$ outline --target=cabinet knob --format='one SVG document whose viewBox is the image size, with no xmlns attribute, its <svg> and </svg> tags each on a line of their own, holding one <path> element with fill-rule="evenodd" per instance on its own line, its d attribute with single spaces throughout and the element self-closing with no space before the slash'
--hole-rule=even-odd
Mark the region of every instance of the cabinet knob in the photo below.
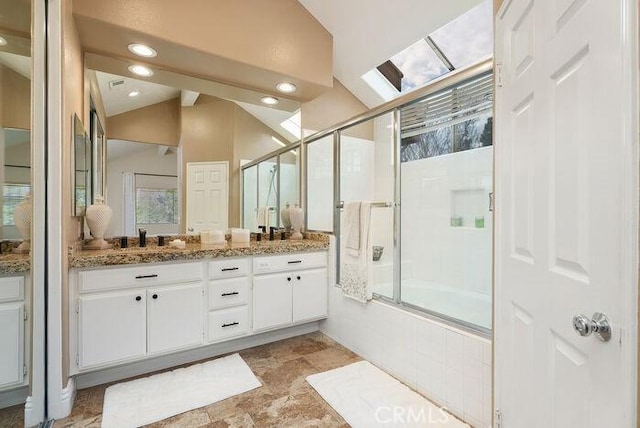
<svg viewBox="0 0 640 428">
<path fill-rule="evenodd" d="M 142 297 L 140 296 L 136 296 L 135 299 L 137 301 L 141 301 L 142 299 Z"/>
<path fill-rule="evenodd" d="M 296 276 L 297 280 L 301 280 L 301 276 L 297 276 L 297 278 Z"/>
<path fill-rule="evenodd" d="M 153 299 L 157 299 L 158 297 L 158 295 L 157 294 L 153 294 L 152 297 Z"/>
<path fill-rule="evenodd" d="M 287 281 L 291 281 L 293 279 L 291 277 L 287 277 Z"/>
</svg>

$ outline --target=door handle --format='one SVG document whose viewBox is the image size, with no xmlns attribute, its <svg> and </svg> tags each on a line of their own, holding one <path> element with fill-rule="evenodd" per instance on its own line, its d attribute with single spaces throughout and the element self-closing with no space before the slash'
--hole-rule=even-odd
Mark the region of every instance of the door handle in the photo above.
<svg viewBox="0 0 640 428">
<path fill-rule="evenodd" d="M 194 230 L 194 228 L 193 227 L 189 227 L 188 230 L 189 232 L 193 232 Z"/>
<path fill-rule="evenodd" d="M 584 315 L 580 314 L 573 317 L 573 327 L 577 334 L 584 337 L 588 336 L 594 333 L 597 338 L 601 341 L 606 342 L 611 339 L 611 327 L 610 322 L 607 316 L 601 313 L 594 313 L 592 318 L 590 319 Z"/>
</svg>

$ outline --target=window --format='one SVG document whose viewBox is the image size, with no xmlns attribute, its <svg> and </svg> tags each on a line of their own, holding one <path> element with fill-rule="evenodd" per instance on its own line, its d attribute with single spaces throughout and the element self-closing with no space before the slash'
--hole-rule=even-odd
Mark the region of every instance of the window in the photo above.
<svg viewBox="0 0 640 428">
<path fill-rule="evenodd" d="M 487 73 L 468 82 L 429 96 L 415 103 L 401 109 L 401 162 L 406 162 L 484 147 L 492 145 L 492 73 Z"/>
<path fill-rule="evenodd" d="M 3 186 L 3 226 L 15 226 L 13 214 L 16 206 L 23 202 L 26 196 L 32 188 L 29 184 L 21 184 L 5 183 Z"/>
<path fill-rule="evenodd" d="M 152 189 L 136 188 L 136 224 L 178 224 L 178 204 L 177 189 Z"/>
<path fill-rule="evenodd" d="M 492 18 L 492 2 L 486 0 L 477 6 L 401 51 L 376 68 L 364 74 L 361 78 L 385 100 L 389 100 L 401 94 L 423 86 L 429 82 L 456 69 L 471 65 L 489 57 L 492 53 L 493 45 Z M 399 86 L 396 78 L 400 78 Z M 391 71 L 394 67 L 396 72 Z"/>
<path fill-rule="evenodd" d="M 135 206 L 136 224 L 179 224 L 178 184 L 176 176 L 171 176 L 148 174 L 135 174 Z"/>
</svg>

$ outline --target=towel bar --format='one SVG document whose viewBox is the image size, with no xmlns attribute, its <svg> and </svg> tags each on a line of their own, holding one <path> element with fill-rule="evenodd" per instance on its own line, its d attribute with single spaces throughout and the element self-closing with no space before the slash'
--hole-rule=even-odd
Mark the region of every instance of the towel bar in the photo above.
<svg viewBox="0 0 640 428">
<path fill-rule="evenodd" d="M 372 207 L 380 207 L 387 208 L 396 206 L 396 204 L 392 202 L 375 202 L 371 203 Z M 336 205 L 337 210 L 338 209 L 343 209 L 344 207 L 344 201 L 341 201 L 340 203 Z"/>
</svg>

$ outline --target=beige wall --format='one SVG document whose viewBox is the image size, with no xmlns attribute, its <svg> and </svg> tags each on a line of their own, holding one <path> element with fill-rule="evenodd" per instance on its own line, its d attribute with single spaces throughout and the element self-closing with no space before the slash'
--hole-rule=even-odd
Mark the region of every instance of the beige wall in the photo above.
<svg viewBox="0 0 640 428">
<path fill-rule="evenodd" d="M 222 161 L 229 161 L 229 227 L 240 227 L 240 159 L 255 159 L 280 147 L 272 141 L 271 136 L 275 136 L 284 141 L 286 140 L 241 108 L 232 102 L 213 97 L 201 95 L 193 107 L 182 107 L 182 130 L 181 137 L 182 159 L 182 173 L 183 177 L 182 194 L 186 196 L 186 163 L 191 162 Z M 182 218 L 186 220 L 186 205 L 183 199 Z"/>
<path fill-rule="evenodd" d="M 310 130 L 314 132 L 323 130 L 352 117 L 370 110 L 338 81 L 334 77 L 333 89 L 313 100 L 302 104 L 301 109 L 301 115 L 302 127 L 306 136 Z M 373 138 L 373 123 L 371 122 L 364 125 L 359 126 L 350 131 L 347 135 L 372 140 Z"/>
<path fill-rule="evenodd" d="M 275 93 L 275 84 L 283 80 L 292 80 L 300 89 L 290 98 L 309 100 L 330 88 L 332 83 L 333 59 L 333 41 L 330 33 L 296 0 L 247 0 L 239 1 L 217 0 L 191 0 L 186 8 L 183 2 L 171 0 L 74 0 L 74 11 L 83 46 L 87 51 L 123 58 L 135 58 L 126 48 L 132 40 L 148 43 L 158 50 L 159 56 L 144 61 L 160 68 L 240 86 Z"/>
<path fill-rule="evenodd" d="M 98 83 L 95 71 L 87 68 L 85 63 L 84 73 L 85 101 L 87 108 L 86 110 L 90 109 L 90 100 L 92 98 L 97 115 L 105 133 L 106 133 L 107 122 L 107 118 L 101 93 L 100 92 Z"/>
<path fill-rule="evenodd" d="M 1 116 L 0 122 L 3 127 L 23 129 L 30 129 L 30 103 L 31 99 L 30 94 L 30 80 L 14 71 L 6 66 L 0 65 L 0 80 Z"/>
<path fill-rule="evenodd" d="M 71 0 L 64 0 L 62 4 L 63 10 L 63 18 L 61 23 L 63 30 L 63 46 L 62 50 L 64 70 L 62 77 L 63 81 L 63 134 L 62 144 L 64 145 L 62 162 L 64 170 L 62 183 L 63 193 L 63 226 L 65 241 L 60 243 L 62 254 L 67 254 L 67 247 L 78 240 L 80 233 L 80 222 L 78 218 L 72 216 L 72 203 L 73 193 L 71 175 L 73 170 L 71 160 L 73 133 L 73 117 L 76 113 L 81 117 L 86 117 L 84 106 L 84 90 L 83 59 L 78 35 L 73 20 L 71 8 Z M 66 386 L 68 375 L 69 362 L 68 345 L 68 330 L 69 322 L 68 315 L 69 299 L 68 268 L 67 259 L 63 256 L 62 303 L 62 357 L 63 383 L 62 387 Z"/>
<path fill-rule="evenodd" d="M 493 0 L 493 8 L 494 14 L 496 14 L 499 8 L 503 2 L 503 0 Z"/>
<path fill-rule="evenodd" d="M 115 139 L 172 146 L 178 146 L 180 139 L 180 129 L 181 113 L 180 98 L 176 98 L 170 100 L 109 117 L 107 119 L 106 132 L 108 139 Z"/>
<path fill-rule="evenodd" d="M 186 205 L 184 201 L 186 193 L 186 163 L 191 162 L 220 161 L 229 161 L 230 165 L 233 159 L 233 127 L 234 107 L 233 103 L 218 98 L 201 95 L 194 106 L 181 108 L 181 117 L 182 131 L 181 136 L 182 158 L 182 192 L 183 198 L 181 219 L 186 223 Z"/>
</svg>

